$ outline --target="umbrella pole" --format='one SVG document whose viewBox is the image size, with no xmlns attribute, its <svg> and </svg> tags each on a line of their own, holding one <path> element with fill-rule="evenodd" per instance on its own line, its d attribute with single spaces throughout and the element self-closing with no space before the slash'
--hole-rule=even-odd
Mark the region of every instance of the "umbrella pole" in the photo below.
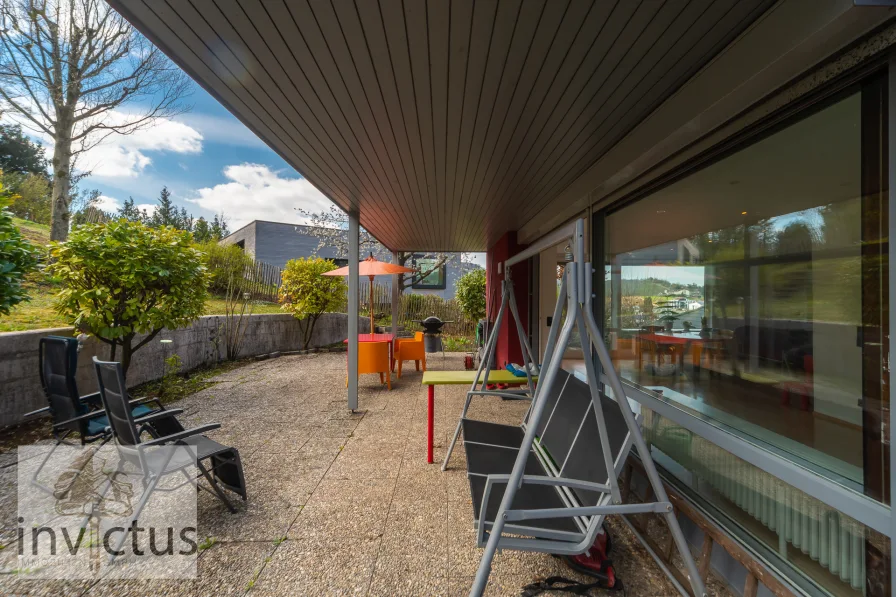
<svg viewBox="0 0 896 597">
<path fill-rule="evenodd" d="M 375 333 L 374 320 L 374 307 L 373 292 L 374 288 L 373 283 L 373 276 L 369 276 L 369 305 L 370 309 L 369 313 L 370 317 L 370 332 L 371 334 Z"/>
</svg>

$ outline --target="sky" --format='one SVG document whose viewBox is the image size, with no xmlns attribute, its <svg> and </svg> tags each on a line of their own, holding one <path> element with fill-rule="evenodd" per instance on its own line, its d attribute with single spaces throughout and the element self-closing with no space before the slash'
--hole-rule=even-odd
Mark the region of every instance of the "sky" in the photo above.
<svg viewBox="0 0 896 597">
<path fill-rule="evenodd" d="M 224 214 L 231 232 L 256 219 L 282 222 L 305 223 L 295 210 L 299 208 L 312 212 L 327 210 L 332 204 L 327 198 L 202 88 L 194 82 L 191 96 L 184 101 L 193 109 L 171 119 L 159 119 L 151 126 L 126 136 L 113 135 L 78 158 L 75 169 L 91 174 L 81 181 L 79 188 L 87 190 L 97 189 L 101 192 L 100 208 L 109 212 L 115 211 L 131 196 L 139 207 L 152 212 L 163 186 L 167 187 L 175 204 L 197 218 L 202 216 L 209 220 L 217 214 Z M 124 118 L 129 108 L 124 106 L 109 118 Z M 484 266 L 484 254 L 470 254 L 471 260 Z M 49 158 L 52 153 L 47 139 L 34 135 L 47 149 Z"/>
<path fill-rule="evenodd" d="M 329 207 L 330 201 L 200 87 L 193 84 L 193 94 L 185 101 L 193 106 L 191 111 L 167 120 L 159 120 L 150 127 L 127 136 L 113 136 L 80 157 L 76 168 L 92 173 L 79 185 L 85 189 L 97 189 L 102 193 L 101 208 L 111 212 L 131 196 L 138 205 L 153 209 L 162 186 L 167 186 L 174 202 L 195 216 L 210 219 L 216 214 L 225 213 L 231 232 L 255 219 L 300 223 L 294 208 L 320 211 Z"/>
</svg>

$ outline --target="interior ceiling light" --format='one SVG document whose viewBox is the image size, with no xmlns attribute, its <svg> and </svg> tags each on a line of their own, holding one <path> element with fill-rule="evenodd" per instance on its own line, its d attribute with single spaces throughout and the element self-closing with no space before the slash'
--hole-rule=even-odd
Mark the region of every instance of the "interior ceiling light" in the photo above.
<svg viewBox="0 0 896 597">
<path fill-rule="evenodd" d="M 747 215 L 747 211 L 743 211 L 742 213 L 741 211 L 741 215 Z"/>
</svg>

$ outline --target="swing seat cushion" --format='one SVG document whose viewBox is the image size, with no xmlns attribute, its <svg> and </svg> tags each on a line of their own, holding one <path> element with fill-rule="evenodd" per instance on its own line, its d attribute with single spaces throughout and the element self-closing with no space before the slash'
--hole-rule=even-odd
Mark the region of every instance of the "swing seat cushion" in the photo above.
<svg viewBox="0 0 896 597">
<path fill-rule="evenodd" d="M 484 516 L 481 512 L 487 477 L 490 474 L 511 474 L 518 452 L 518 447 L 497 446 L 473 443 L 465 440 L 465 447 L 468 465 L 468 475 L 474 512 L 474 520 L 477 525 L 484 521 L 487 529 L 491 527 L 499 509 L 506 485 L 497 483 L 492 488 Z M 524 484 L 514 497 L 513 509 L 531 509 L 562 508 L 566 507 L 554 487 L 542 485 Z M 579 530 L 570 517 L 569 518 L 533 519 L 520 522 L 517 526 L 531 527 L 533 536 L 544 536 L 544 531 L 579 534 Z M 534 454 L 530 453 L 526 466 L 525 475 L 549 476 L 549 474 Z M 497 426 L 520 430 L 511 426 Z"/>
<path fill-rule="evenodd" d="M 604 484 L 614 472 L 606 469 L 589 385 L 566 372 L 560 372 L 548 395 L 538 398 L 545 400 L 545 408 L 535 430 L 537 449 L 529 452 L 524 473 L 528 476 L 558 477 Z M 468 474 L 476 524 L 485 524 L 487 531 L 495 520 L 506 488 L 504 483 L 494 483 L 487 504 L 482 504 L 488 475 L 510 475 L 524 439 L 528 417 L 522 426 L 505 425 L 464 418 L 462 422 Z M 515 495 L 511 509 L 560 509 L 575 506 L 595 506 L 601 498 L 601 493 L 524 482 Z M 524 520 L 507 527 L 507 532 L 540 538 L 577 540 L 583 534 L 572 517 Z M 629 431 L 617 403 L 601 395 L 601 406 L 607 429 L 612 462 L 619 462 L 627 456 Z"/>
</svg>

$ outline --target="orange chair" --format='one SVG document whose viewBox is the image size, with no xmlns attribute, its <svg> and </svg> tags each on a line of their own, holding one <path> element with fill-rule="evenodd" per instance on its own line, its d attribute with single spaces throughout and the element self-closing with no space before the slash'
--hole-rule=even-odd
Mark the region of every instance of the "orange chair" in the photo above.
<svg viewBox="0 0 896 597">
<path fill-rule="evenodd" d="M 391 388 L 391 374 L 389 358 L 389 342 L 359 342 L 358 346 L 359 350 L 358 359 L 358 374 L 379 373 L 381 384 L 386 383 L 389 391 Z M 346 387 L 348 387 L 348 374 L 346 377 Z"/>
<path fill-rule="evenodd" d="M 396 361 L 398 364 L 397 376 L 401 379 L 402 361 L 415 360 L 415 369 L 419 371 L 422 361 L 422 370 L 426 372 L 426 356 L 423 337 L 423 332 L 416 332 L 414 338 L 397 338 L 395 341 L 393 364 L 393 369 Z"/>
</svg>

